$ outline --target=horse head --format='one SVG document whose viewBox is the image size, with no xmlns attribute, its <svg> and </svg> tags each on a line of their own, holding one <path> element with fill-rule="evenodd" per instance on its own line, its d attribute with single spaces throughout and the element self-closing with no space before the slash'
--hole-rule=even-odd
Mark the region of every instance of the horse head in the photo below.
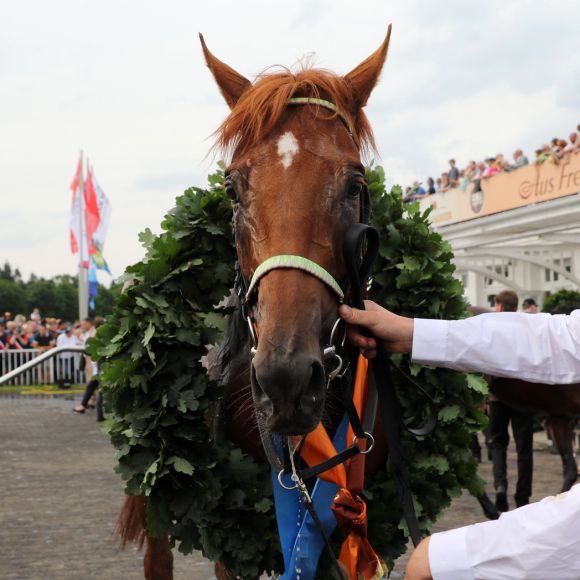
<svg viewBox="0 0 580 580">
<path fill-rule="evenodd" d="M 361 157 L 362 150 L 374 148 L 373 136 L 363 109 L 377 81 L 386 58 L 390 36 L 390 26 L 385 40 L 375 52 L 345 76 L 339 76 L 324 70 L 305 68 L 295 74 L 285 70 L 263 74 L 253 83 L 214 56 L 200 36 L 206 61 L 231 111 L 217 132 L 217 144 L 232 154 L 226 173 L 226 190 L 232 201 L 237 252 L 243 278 L 249 284 L 259 267 L 275 256 L 297 256 L 303 259 L 296 267 L 281 267 L 271 264 L 252 285 L 248 298 L 248 308 L 258 339 L 251 369 L 252 392 L 257 417 L 269 430 L 284 435 L 305 434 L 313 430 L 321 419 L 325 403 L 326 379 L 323 351 L 337 317 L 338 291 L 328 282 L 331 278 L 344 288 L 346 273 L 342 255 L 343 238 L 351 225 L 368 218 L 368 196 Z"/>
</svg>

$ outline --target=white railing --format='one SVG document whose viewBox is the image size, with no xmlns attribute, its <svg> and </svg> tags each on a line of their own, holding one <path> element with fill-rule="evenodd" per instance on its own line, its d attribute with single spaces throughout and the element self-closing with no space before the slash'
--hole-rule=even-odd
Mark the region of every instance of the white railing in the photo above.
<svg viewBox="0 0 580 580">
<path fill-rule="evenodd" d="M 31 363 L 43 352 L 34 349 L 10 350 L 0 351 L 0 376 L 5 378 L 24 365 L 28 368 L 23 372 L 19 373 L 8 381 L 0 381 L 0 384 L 25 385 L 48 384 L 55 384 L 62 382 L 77 384 L 85 382 L 85 376 L 82 367 L 83 357 L 82 352 L 75 352 L 51 353 L 51 350 L 45 351 L 42 362 L 38 360 L 38 364 Z"/>
</svg>

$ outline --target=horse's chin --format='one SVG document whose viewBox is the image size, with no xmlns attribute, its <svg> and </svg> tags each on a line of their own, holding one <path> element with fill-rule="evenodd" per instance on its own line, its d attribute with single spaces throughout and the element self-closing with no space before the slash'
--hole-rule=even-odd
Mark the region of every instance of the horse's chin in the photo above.
<svg viewBox="0 0 580 580">
<path fill-rule="evenodd" d="M 269 432 L 284 437 L 308 434 L 314 430 L 319 423 L 322 416 L 326 394 L 324 368 L 316 358 L 307 356 L 297 357 L 291 361 L 276 365 L 261 363 L 258 371 L 256 363 L 257 356 L 251 368 L 251 384 L 254 407 L 259 423 Z M 296 385 L 301 385 L 300 390 Z M 298 363 L 303 363 L 301 367 Z"/>
<path fill-rule="evenodd" d="M 267 423 L 269 431 L 282 437 L 304 436 L 313 431 L 321 419 L 304 416 L 297 416 L 288 421 L 280 418 L 272 417 Z"/>
<path fill-rule="evenodd" d="M 273 409 L 271 402 L 258 401 L 254 400 L 257 420 L 264 430 L 270 433 L 283 437 L 302 436 L 306 435 L 314 430 L 320 422 L 322 415 L 322 407 L 314 412 L 307 413 L 301 410 L 296 410 L 290 415 L 277 412 Z"/>
</svg>

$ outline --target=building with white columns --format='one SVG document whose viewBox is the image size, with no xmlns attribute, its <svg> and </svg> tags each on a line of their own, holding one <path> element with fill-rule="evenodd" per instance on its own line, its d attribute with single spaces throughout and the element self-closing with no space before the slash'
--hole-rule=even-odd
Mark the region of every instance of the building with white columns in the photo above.
<svg viewBox="0 0 580 580">
<path fill-rule="evenodd" d="M 452 246 L 457 273 L 464 283 L 466 298 L 472 305 L 486 307 L 493 306 L 495 295 L 503 289 L 511 289 L 517 292 L 521 301 L 528 297 L 534 298 L 540 306 L 547 295 L 561 289 L 580 290 L 580 152 L 556 164 L 548 162 L 538 165 L 529 165 L 508 173 L 502 173 L 481 181 L 481 191 L 472 183 L 466 190 L 456 189 L 423 198 L 420 203 L 422 209 L 431 208 L 431 224 Z"/>
</svg>

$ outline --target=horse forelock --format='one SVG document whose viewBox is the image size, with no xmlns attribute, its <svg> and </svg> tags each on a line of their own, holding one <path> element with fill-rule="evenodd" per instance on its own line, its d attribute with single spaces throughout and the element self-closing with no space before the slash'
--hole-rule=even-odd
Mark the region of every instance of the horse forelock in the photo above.
<svg viewBox="0 0 580 580">
<path fill-rule="evenodd" d="M 295 97 L 308 97 L 321 98 L 331 101 L 349 121 L 353 131 L 353 136 L 363 153 L 376 150 L 373 133 L 366 116 L 360 107 L 348 79 L 322 69 L 305 68 L 295 73 L 283 67 L 280 71 L 263 73 L 243 94 L 232 109 L 229 115 L 216 132 L 216 146 L 225 154 L 230 153 L 243 154 L 261 141 L 273 130 L 287 110 L 289 99 Z M 329 113 L 328 118 L 336 117 L 336 113 Z M 324 109 L 325 116 L 330 112 Z"/>
</svg>

